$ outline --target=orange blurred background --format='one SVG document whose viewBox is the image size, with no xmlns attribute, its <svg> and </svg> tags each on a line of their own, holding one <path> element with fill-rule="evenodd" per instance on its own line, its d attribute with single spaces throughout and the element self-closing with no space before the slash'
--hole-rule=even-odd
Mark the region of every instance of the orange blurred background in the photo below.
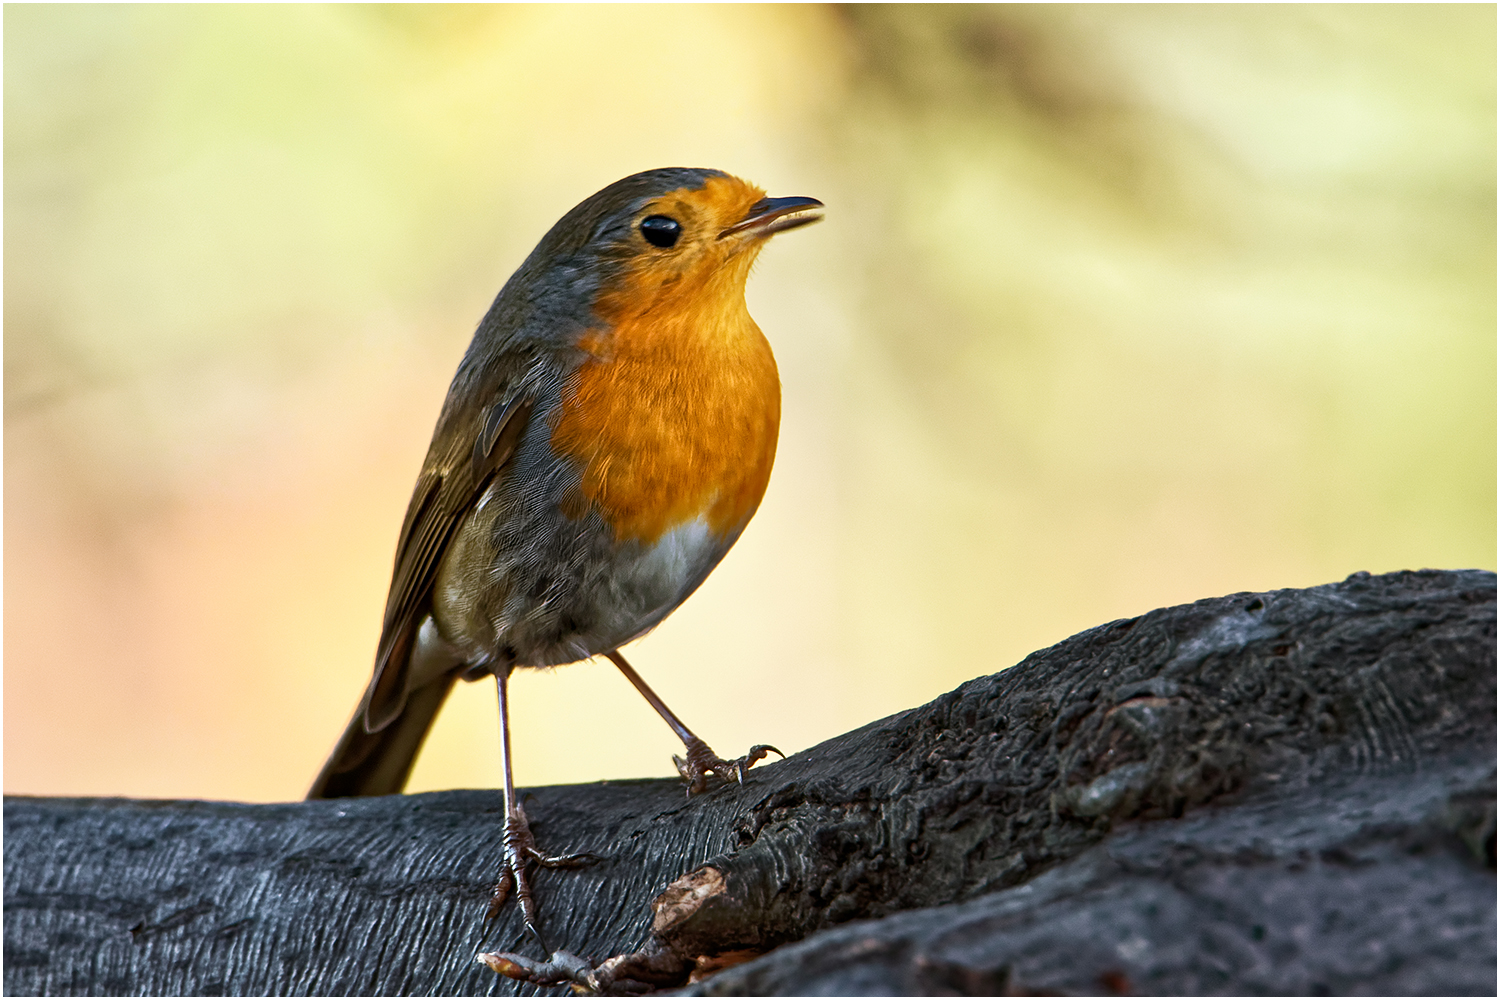
<svg viewBox="0 0 1500 1000">
<path fill-rule="evenodd" d="M 633 651 L 632 661 L 686 721 L 725 754 L 765 741 L 792 752 L 937 695 L 1091 625 L 1204 596 L 1330 582 L 1358 570 L 1495 566 L 1495 7 L 1193 7 L 414 7 L 230 6 L 10 6 L 5 9 L 5 476 L 4 791 L 271 800 L 300 798 L 358 699 L 371 667 L 397 531 L 447 384 L 475 324 L 504 280 L 556 218 L 595 189 L 636 170 L 665 165 L 720 166 L 782 195 L 815 195 L 829 205 L 825 224 L 775 240 L 750 280 L 749 305 L 777 351 L 785 387 L 782 441 L 767 500 L 741 542 L 695 597 Z M 530 785 L 670 773 L 674 738 L 607 662 L 522 675 L 515 684 L 517 780 Z M 419 762 L 412 789 L 498 784 L 493 686 L 461 688 Z"/>
</svg>

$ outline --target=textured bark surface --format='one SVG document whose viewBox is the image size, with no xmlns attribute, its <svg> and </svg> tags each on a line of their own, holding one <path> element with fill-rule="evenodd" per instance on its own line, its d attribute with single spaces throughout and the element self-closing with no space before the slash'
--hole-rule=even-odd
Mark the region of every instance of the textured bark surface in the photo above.
<svg viewBox="0 0 1500 1000">
<path fill-rule="evenodd" d="M 1495 995 L 1494 763 L 1461 759 L 1433 763 L 1419 776 L 1399 774 L 1320 784 L 1300 793 L 1255 795 L 1235 804 L 1211 805 L 1182 819 L 1121 824 L 1104 842 L 1023 885 L 972 900 L 833 928 L 707 979 L 686 991 L 693 995 L 992 995 L 1052 993 L 1090 995 Z"/>
<path fill-rule="evenodd" d="M 535 881 L 550 945 L 602 959 L 613 982 L 672 986 L 743 960 L 697 985 L 702 992 L 996 992 L 999 988 L 1184 992 L 1494 992 L 1495 575 L 1481 571 L 1358 575 L 1333 586 L 1216 598 L 1097 627 L 917 708 L 751 772 L 747 783 L 686 801 L 675 781 L 648 781 L 534 789 L 526 806 L 543 849 L 596 852 L 607 860 L 583 872 L 540 872 Z M 480 925 L 501 842 L 497 793 L 452 793 L 283 805 L 7 798 L 5 813 L 5 984 L 7 993 L 507 993 L 519 987 L 473 963 L 476 950 L 533 953 L 512 907 L 487 936 Z"/>
</svg>

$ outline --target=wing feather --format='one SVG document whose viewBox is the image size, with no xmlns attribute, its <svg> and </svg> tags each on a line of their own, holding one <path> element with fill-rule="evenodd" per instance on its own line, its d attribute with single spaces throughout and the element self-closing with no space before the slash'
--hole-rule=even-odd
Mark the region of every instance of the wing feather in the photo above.
<svg viewBox="0 0 1500 1000">
<path fill-rule="evenodd" d="M 373 677 L 363 706 L 364 726 L 370 733 L 381 731 L 400 715 L 406 699 L 406 675 L 415 632 L 430 608 L 431 593 L 439 565 L 456 530 L 515 451 L 533 409 L 533 399 L 516 394 L 489 407 L 482 421 L 471 422 L 469 433 L 451 435 L 451 447 L 439 450 L 435 445 L 413 492 L 398 543 L 396 562 Z M 472 435 L 472 448 L 464 440 Z"/>
</svg>

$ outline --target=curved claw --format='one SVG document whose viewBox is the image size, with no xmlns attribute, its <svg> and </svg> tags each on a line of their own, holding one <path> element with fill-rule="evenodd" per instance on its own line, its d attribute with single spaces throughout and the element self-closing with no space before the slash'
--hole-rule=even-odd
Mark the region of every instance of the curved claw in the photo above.
<svg viewBox="0 0 1500 1000">
<path fill-rule="evenodd" d="M 745 772 L 756 763 L 766 757 L 769 752 L 773 752 L 784 759 L 785 755 L 775 747 L 768 745 L 756 745 L 745 755 L 733 762 L 739 784 L 744 784 Z"/>
<path fill-rule="evenodd" d="M 533 920 L 529 918 L 524 920 L 525 930 L 529 933 L 540 949 L 545 953 L 549 953 L 550 949 Z"/>
<path fill-rule="evenodd" d="M 784 758 L 785 754 L 770 745 L 756 745 L 745 755 L 732 761 L 721 759 L 704 743 L 695 737 L 686 747 L 687 754 L 686 759 L 674 755 L 674 762 L 686 783 L 688 797 L 707 789 L 709 775 L 727 783 L 732 775 L 740 784 L 744 784 L 745 772 L 772 752 Z"/>
</svg>

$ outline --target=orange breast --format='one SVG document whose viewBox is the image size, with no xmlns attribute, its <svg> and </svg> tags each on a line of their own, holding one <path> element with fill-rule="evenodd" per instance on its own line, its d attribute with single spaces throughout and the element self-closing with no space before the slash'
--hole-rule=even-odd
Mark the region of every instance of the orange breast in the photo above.
<svg viewBox="0 0 1500 1000">
<path fill-rule="evenodd" d="M 596 508 L 621 540 L 634 539 L 652 545 L 668 530 L 700 516 L 721 536 L 740 529 L 757 508 L 768 482 L 774 458 L 780 415 L 780 383 L 770 346 L 746 309 L 742 292 L 753 253 L 715 267 L 664 277 L 646 268 L 628 276 L 595 305 L 603 324 L 583 337 L 580 346 L 591 355 L 567 386 L 551 435 L 553 449 L 584 467 L 578 492 L 565 503 L 565 514 L 577 518 Z"/>
</svg>

